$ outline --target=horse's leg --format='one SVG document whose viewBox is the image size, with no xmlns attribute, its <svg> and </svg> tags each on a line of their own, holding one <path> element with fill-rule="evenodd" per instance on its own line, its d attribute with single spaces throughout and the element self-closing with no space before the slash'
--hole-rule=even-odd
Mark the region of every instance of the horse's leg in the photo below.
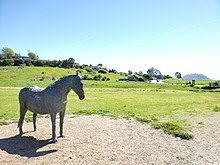
<svg viewBox="0 0 220 165">
<path fill-rule="evenodd" d="M 64 137 L 63 132 L 63 126 L 65 113 L 65 110 L 61 112 L 59 112 L 60 122 L 60 137 Z"/>
<path fill-rule="evenodd" d="M 36 122 L 37 114 L 35 113 L 33 113 L 33 121 L 34 131 L 36 131 Z"/>
<path fill-rule="evenodd" d="M 22 125 L 23 127 L 23 122 L 25 115 L 27 111 L 27 109 L 25 107 L 23 102 L 20 102 L 20 116 L 18 124 L 19 132 L 21 136 L 23 134 Z"/>
<path fill-rule="evenodd" d="M 55 144 L 57 142 L 56 137 L 56 113 L 52 113 L 50 114 L 52 125 L 52 139 Z"/>
</svg>

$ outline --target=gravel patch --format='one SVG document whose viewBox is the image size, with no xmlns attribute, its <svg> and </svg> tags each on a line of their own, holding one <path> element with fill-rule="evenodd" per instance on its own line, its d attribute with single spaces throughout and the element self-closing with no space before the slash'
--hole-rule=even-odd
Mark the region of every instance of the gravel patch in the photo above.
<svg viewBox="0 0 220 165">
<path fill-rule="evenodd" d="M 213 117 L 192 117 L 190 120 L 192 126 L 191 130 L 196 137 L 192 140 L 182 140 L 166 134 L 161 131 L 153 128 L 146 124 L 143 124 L 132 119 L 116 118 L 96 116 L 89 116 L 65 117 L 64 130 L 65 138 L 58 138 L 58 143 L 54 144 L 50 143 L 51 133 L 51 124 L 49 118 L 40 118 L 37 123 L 37 132 L 30 132 L 33 130 L 32 123 L 24 123 L 24 130 L 26 133 L 22 136 L 17 136 L 18 131 L 16 123 L 8 125 L 0 126 L 0 152 L 1 164 L 95 164 L 93 165 L 114 164 L 126 165 L 133 164 L 181 164 L 220 164 L 220 128 L 218 125 L 220 122 L 220 115 Z M 59 128 L 57 126 L 57 134 Z"/>
</svg>

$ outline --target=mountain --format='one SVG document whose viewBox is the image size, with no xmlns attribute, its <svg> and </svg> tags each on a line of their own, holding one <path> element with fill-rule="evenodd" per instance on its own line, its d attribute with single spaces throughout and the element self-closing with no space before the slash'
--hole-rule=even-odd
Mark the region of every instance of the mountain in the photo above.
<svg viewBox="0 0 220 165">
<path fill-rule="evenodd" d="M 183 76 L 182 79 L 187 80 L 194 80 L 192 79 L 197 80 L 209 80 L 211 79 L 206 76 L 202 74 L 198 74 L 194 73 L 195 74 L 191 74 Z"/>
</svg>

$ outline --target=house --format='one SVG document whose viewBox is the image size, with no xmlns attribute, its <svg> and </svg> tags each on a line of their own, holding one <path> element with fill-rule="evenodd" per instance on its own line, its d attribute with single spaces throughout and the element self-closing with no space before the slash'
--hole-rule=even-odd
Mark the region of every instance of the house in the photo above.
<svg viewBox="0 0 220 165">
<path fill-rule="evenodd" d="M 13 56 L 13 58 L 12 56 L 13 60 L 21 59 L 25 62 L 31 62 L 32 60 L 30 57 L 26 56 Z"/>
<path fill-rule="evenodd" d="M 30 57 L 26 56 L 20 56 L 19 58 L 25 61 L 31 62 L 32 60 Z"/>
</svg>

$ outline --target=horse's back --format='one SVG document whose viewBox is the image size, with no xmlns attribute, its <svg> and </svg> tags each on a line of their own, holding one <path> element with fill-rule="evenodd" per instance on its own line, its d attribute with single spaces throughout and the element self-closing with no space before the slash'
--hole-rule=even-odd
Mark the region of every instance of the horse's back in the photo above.
<svg viewBox="0 0 220 165">
<path fill-rule="evenodd" d="M 25 87 L 20 90 L 19 95 L 19 101 L 21 101 L 27 97 L 31 97 L 29 96 L 36 94 L 34 93 L 38 93 L 42 91 L 42 89 L 41 89 L 37 86 L 27 86 L 29 87 Z"/>
</svg>

